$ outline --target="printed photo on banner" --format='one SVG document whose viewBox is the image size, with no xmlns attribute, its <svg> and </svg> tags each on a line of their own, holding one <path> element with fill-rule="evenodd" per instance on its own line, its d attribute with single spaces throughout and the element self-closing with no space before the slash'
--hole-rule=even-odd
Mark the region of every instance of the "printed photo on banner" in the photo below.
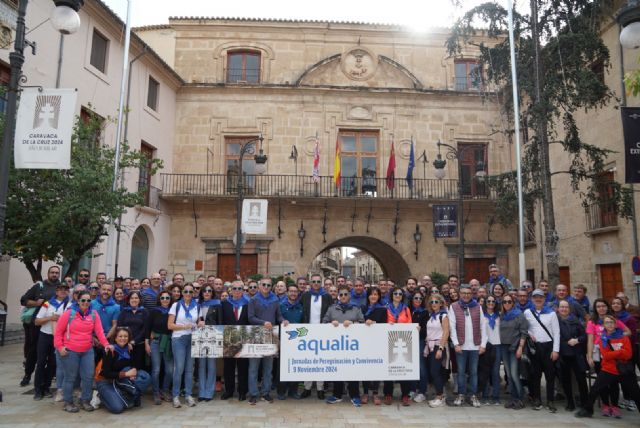
<svg viewBox="0 0 640 428">
<path fill-rule="evenodd" d="M 278 352 L 278 344 L 279 340 L 278 327 L 268 330 L 261 326 L 206 326 L 195 329 L 192 335 L 192 349 L 191 354 L 193 358 L 255 358 L 267 356 L 276 356 Z"/>
<path fill-rule="evenodd" d="M 242 218 L 242 232 L 246 234 L 266 234 L 267 230 L 268 201 L 260 199 L 243 199 Z"/>
<path fill-rule="evenodd" d="M 419 380 L 419 333 L 417 324 L 374 324 L 370 326 L 357 324 L 346 327 L 342 325 L 335 327 L 330 324 L 292 324 L 282 328 L 280 347 L 280 369 L 281 381 L 316 381 Z M 388 346 L 379 346 L 384 342 Z"/>
</svg>

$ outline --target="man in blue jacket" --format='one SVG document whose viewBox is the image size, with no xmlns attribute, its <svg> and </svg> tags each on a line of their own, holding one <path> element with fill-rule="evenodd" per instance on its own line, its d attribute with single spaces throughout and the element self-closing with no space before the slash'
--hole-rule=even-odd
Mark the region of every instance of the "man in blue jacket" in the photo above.
<svg viewBox="0 0 640 428">
<path fill-rule="evenodd" d="M 286 298 L 280 302 L 280 308 L 283 318 L 290 323 L 301 323 L 303 316 L 303 309 L 302 304 L 299 298 L 300 293 L 298 287 L 294 284 L 290 284 L 287 288 Z M 298 393 L 298 382 L 285 382 L 279 381 L 277 388 L 277 398 L 280 400 L 284 400 L 288 397 L 296 399 L 300 399 L 301 397 Z"/>
</svg>

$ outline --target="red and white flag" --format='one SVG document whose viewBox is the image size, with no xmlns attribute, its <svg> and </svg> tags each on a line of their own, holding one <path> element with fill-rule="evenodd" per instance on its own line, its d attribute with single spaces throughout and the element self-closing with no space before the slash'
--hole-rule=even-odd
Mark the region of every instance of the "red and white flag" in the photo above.
<svg viewBox="0 0 640 428">
<path fill-rule="evenodd" d="M 312 174 L 314 183 L 318 183 L 320 180 L 319 174 L 320 154 L 320 149 L 318 136 L 316 133 L 316 138 L 314 148 L 314 154 L 313 169 Z"/>
</svg>

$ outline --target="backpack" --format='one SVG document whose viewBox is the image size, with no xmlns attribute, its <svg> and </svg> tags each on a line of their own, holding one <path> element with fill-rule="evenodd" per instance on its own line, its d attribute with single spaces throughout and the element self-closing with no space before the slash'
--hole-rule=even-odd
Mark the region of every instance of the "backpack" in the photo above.
<svg viewBox="0 0 640 428">
<path fill-rule="evenodd" d="M 129 409 L 135 406 L 140 406 L 141 393 L 140 389 L 135 385 L 135 383 L 128 378 L 120 378 L 112 381 L 113 387 L 117 397 L 123 403 L 125 408 Z"/>
<path fill-rule="evenodd" d="M 71 309 L 70 307 L 70 315 L 68 319 L 67 327 L 66 332 L 67 339 L 70 339 L 70 325 L 73 319 L 75 319 L 76 314 L 76 310 L 73 306 Z M 90 308 L 91 312 L 92 320 L 95 324 L 96 317 L 95 310 L 91 309 Z"/>
<path fill-rule="evenodd" d="M 40 307 L 24 307 L 21 312 L 20 317 L 21 322 L 25 324 L 31 324 Z M 40 292 L 44 287 L 43 281 L 39 281 L 35 284 L 39 285 Z"/>
</svg>

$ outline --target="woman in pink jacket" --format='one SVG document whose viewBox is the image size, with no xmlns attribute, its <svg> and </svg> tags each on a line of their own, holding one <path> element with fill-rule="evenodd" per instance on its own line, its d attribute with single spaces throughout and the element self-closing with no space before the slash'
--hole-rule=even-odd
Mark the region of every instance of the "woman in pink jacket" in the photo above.
<svg viewBox="0 0 640 428">
<path fill-rule="evenodd" d="M 94 363 L 93 340 L 94 334 L 102 346 L 107 350 L 112 351 L 113 347 L 108 343 L 103 331 L 98 313 L 90 308 L 91 303 L 90 292 L 84 291 L 79 294 L 76 302 L 59 318 L 54 335 L 54 345 L 60 355 L 64 372 L 64 380 L 63 389 L 65 406 L 64 411 L 75 413 L 79 411 L 78 407 L 73 403 L 73 386 L 79 373 L 81 380 L 81 407 L 88 412 L 94 410 L 91 405 L 93 377 L 95 368 Z"/>
</svg>

